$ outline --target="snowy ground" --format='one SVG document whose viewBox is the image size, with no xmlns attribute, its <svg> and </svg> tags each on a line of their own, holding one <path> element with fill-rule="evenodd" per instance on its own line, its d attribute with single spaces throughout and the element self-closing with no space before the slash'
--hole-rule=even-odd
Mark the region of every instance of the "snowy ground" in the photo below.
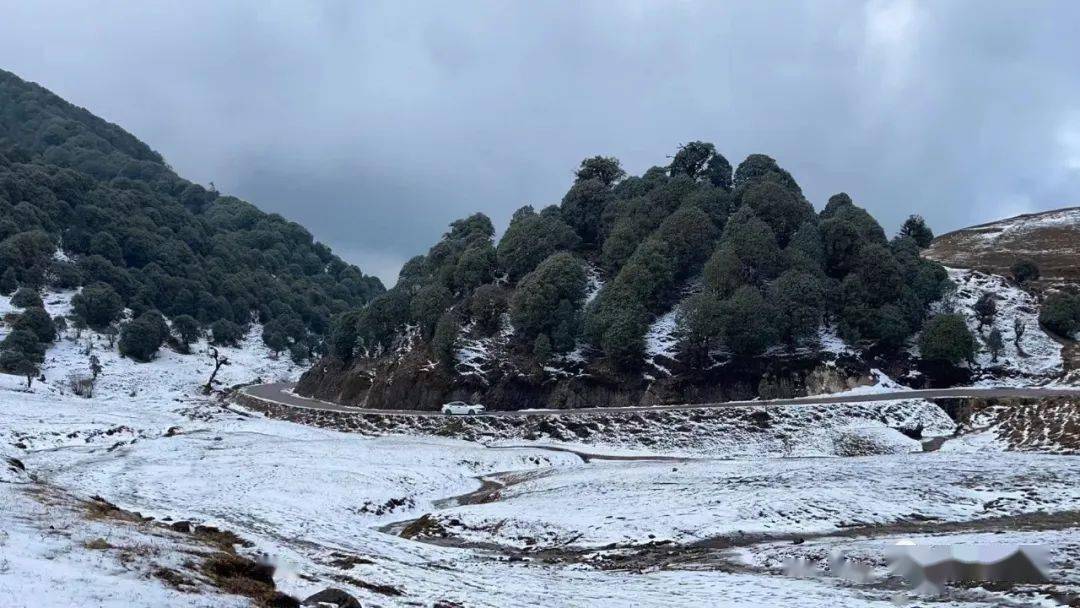
<svg viewBox="0 0 1080 608">
<path fill-rule="evenodd" d="M 1020 289 L 1001 276 L 967 270 L 949 269 L 949 277 L 957 286 L 954 296 L 941 304 L 964 315 L 971 330 L 979 339 L 980 347 L 974 366 L 976 384 L 985 386 L 1002 385 L 1021 378 L 1029 384 L 1048 381 L 1061 375 L 1063 371 L 1062 346 L 1043 331 L 1038 322 L 1038 303 L 1034 296 Z M 985 292 L 996 296 L 997 310 L 993 323 L 979 330 L 977 317 L 973 309 L 974 305 Z M 1000 330 L 1005 347 L 995 362 L 985 344 L 986 338 L 994 328 Z M 1018 346 L 1016 339 L 1015 320 L 1023 326 L 1023 334 Z"/>
<path fill-rule="evenodd" d="M 224 406 L 198 393 L 211 365 L 200 343 L 188 357 L 164 350 L 156 362 L 140 365 L 119 357 L 97 336 L 68 334 L 49 351 L 42 381 L 27 393 L 20 378 L 0 376 L 0 456 L 19 458 L 27 472 L 7 465 L 0 478 L 0 605 L 9 606 L 240 606 L 248 601 L 201 587 L 181 593 L 153 577 L 145 562 L 178 566 L 195 550 L 186 539 L 82 517 L 77 503 L 96 494 L 127 509 L 160 519 L 190 520 L 235 532 L 252 543 L 247 554 L 264 553 L 277 564 L 277 587 L 300 598 L 329 586 L 345 588 L 370 606 L 430 606 L 442 600 L 469 606 L 657 606 L 688 605 L 893 606 L 897 587 L 851 585 L 831 579 L 797 579 L 774 571 L 766 562 L 783 551 L 774 544 L 741 545 L 735 555 L 745 566 L 696 562 L 678 567 L 610 568 L 594 560 L 609 544 L 633 548 L 670 540 L 673 554 L 690 542 L 724 536 L 832 533 L 858 526 L 909 521 L 955 522 L 1080 509 L 1080 459 L 1073 456 L 1004 452 L 998 441 L 950 441 L 937 453 L 914 453 L 917 444 L 878 420 L 871 422 L 840 406 L 801 407 L 769 419 L 771 428 L 799 428 L 803 434 L 762 432 L 761 449 L 746 449 L 751 431 L 681 420 L 686 436 L 715 433 L 709 452 L 724 458 L 673 458 L 677 444 L 664 448 L 669 459 L 657 459 L 639 445 L 634 459 L 589 461 L 541 442 L 519 441 L 514 449 L 436 436 L 367 436 L 276 421 Z M 299 370 L 265 352 L 255 331 L 239 349 L 225 349 L 234 364 L 222 369 L 224 385 L 295 376 Z M 105 365 L 94 400 L 77 397 L 67 389 L 67 374 L 87 372 L 88 342 Z M 447 536 L 411 539 L 391 533 L 429 512 Z M 1001 606 L 1001 596 L 968 590 L 951 595 L 939 605 Z M 896 420 L 909 416 L 949 424 L 932 405 L 895 403 Z M 846 537 L 829 545 L 874 554 L 885 541 Z M 1054 544 L 1077 544 L 1071 529 L 1055 529 L 1034 540 Z M 870 445 L 871 457 L 825 457 L 847 440 L 856 454 Z M 65 312 L 70 293 L 45 298 L 53 314 Z M 98 538 L 132 551 L 91 549 Z M 1014 605 L 1043 605 L 1044 597 L 1017 598 Z M 599 440 L 588 445 L 593 453 L 605 449 Z M 42 493 L 65 499 L 42 502 Z M 1058 570 L 1075 579 L 1075 567 Z"/>
</svg>

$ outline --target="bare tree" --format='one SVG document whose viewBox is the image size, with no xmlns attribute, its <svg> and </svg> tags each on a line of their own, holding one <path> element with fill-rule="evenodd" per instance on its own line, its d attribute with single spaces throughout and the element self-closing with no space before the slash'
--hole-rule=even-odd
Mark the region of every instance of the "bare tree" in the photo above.
<svg viewBox="0 0 1080 608">
<path fill-rule="evenodd" d="M 214 368 L 207 383 L 203 388 L 204 394 L 208 395 L 212 392 L 215 379 L 221 367 L 230 364 L 230 362 L 228 358 L 219 354 L 219 352 L 216 347 L 211 346 L 209 350 L 209 357 L 214 361 Z"/>
<path fill-rule="evenodd" d="M 1019 316 L 1013 317 L 1014 341 L 1017 351 L 1020 356 L 1026 356 L 1021 346 L 1021 340 L 1027 327 Z"/>
</svg>

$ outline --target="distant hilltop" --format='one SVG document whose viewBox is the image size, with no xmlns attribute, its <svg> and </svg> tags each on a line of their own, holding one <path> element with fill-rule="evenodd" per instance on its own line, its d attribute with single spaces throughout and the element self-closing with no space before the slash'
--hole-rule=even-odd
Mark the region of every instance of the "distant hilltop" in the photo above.
<svg viewBox="0 0 1080 608">
<path fill-rule="evenodd" d="M 939 236 L 923 254 L 929 258 L 951 267 L 970 268 L 1000 274 L 1008 274 L 1008 270 L 1017 259 L 1026 258 L 1036 263 L 1043 278 L 1053 281 L 1080 281 L 1080 207 L 1068 207 L 1050 211 L 1023 215 L 961 229 Z"/>
</svg>

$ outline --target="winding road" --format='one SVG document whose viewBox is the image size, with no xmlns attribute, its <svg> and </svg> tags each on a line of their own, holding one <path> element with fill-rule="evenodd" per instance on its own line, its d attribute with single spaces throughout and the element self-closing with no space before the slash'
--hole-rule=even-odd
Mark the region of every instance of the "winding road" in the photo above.
<svg viewBox="0 0 1080 608">
<path fill-rule="evenodd" d="M 687 404 L 670 404 L 646 406 L 581 408 L 575 409 L 541 409 L 487 412 L 484 416 L 513 417 L 575 414 L 624 413 L 730 408 L 734 407 L 787 406 L 844 403 L 878 402 L 905 399 L 928 399 L 978 397 L 987 398 L 1034 398 L 1068 396 L 1080 397 L 1080 387 L 1056 387 L 1050 388 L 1028 387 L 988 388 L 965 387 L 959 388 L 908 390 L 859 394 L 836 394 L 784 399 Z M 419 416 L 445 416 L 440 411 L 375 409 L 355 407 L 303 397 L 293 393 L 294 383 L 269 383 L 242 387 L 239 392 L 256 399 L 296 408 L 322 411 L 365 414 Z"/>
</svg>

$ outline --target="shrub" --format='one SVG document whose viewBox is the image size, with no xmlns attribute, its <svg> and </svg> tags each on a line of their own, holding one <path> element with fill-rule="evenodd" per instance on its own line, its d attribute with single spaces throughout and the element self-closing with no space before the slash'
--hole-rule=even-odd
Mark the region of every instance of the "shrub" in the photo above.
<svg viewBox="0 0 1080 608">
<path fill-rule="evenodd" d="M 1037 280 L 1040 276 L 1040 270 L 1034 261 L 1027 259 L 1018 259 L 1011 267 L 1011 272 L 1013 277 L 1016 282 L 1022 285 L 1032 280 Z"/>
<path fill-rule="evenodd" d="M 86 376 L 76 373 L 70 373 L 67 379 L 68 387 L 71 392 L 76 395 L 85 398 L 92 398 L 96 382 L 95 378 L 91 376 Z"/>
<path fill-rule="evenodd" d="M 942 314 L 931 318 L 926 324 L 919 339 L 919 347 L 923 360 L 946 362 L 954 365 L 974 359 L 976 347 L 975 338 L 968 328 L 962 315 L 956 314 Z"/>
<path fill-rule="evenodd" d="M 1054 333 L 1064 337 L 1072 338 L 1080 328 L 1080 297 L 1060 292 L 1049 295 L 1043 303 L 1040 310 L 1039 319 L 1040 323 Z"/>
</svg>

